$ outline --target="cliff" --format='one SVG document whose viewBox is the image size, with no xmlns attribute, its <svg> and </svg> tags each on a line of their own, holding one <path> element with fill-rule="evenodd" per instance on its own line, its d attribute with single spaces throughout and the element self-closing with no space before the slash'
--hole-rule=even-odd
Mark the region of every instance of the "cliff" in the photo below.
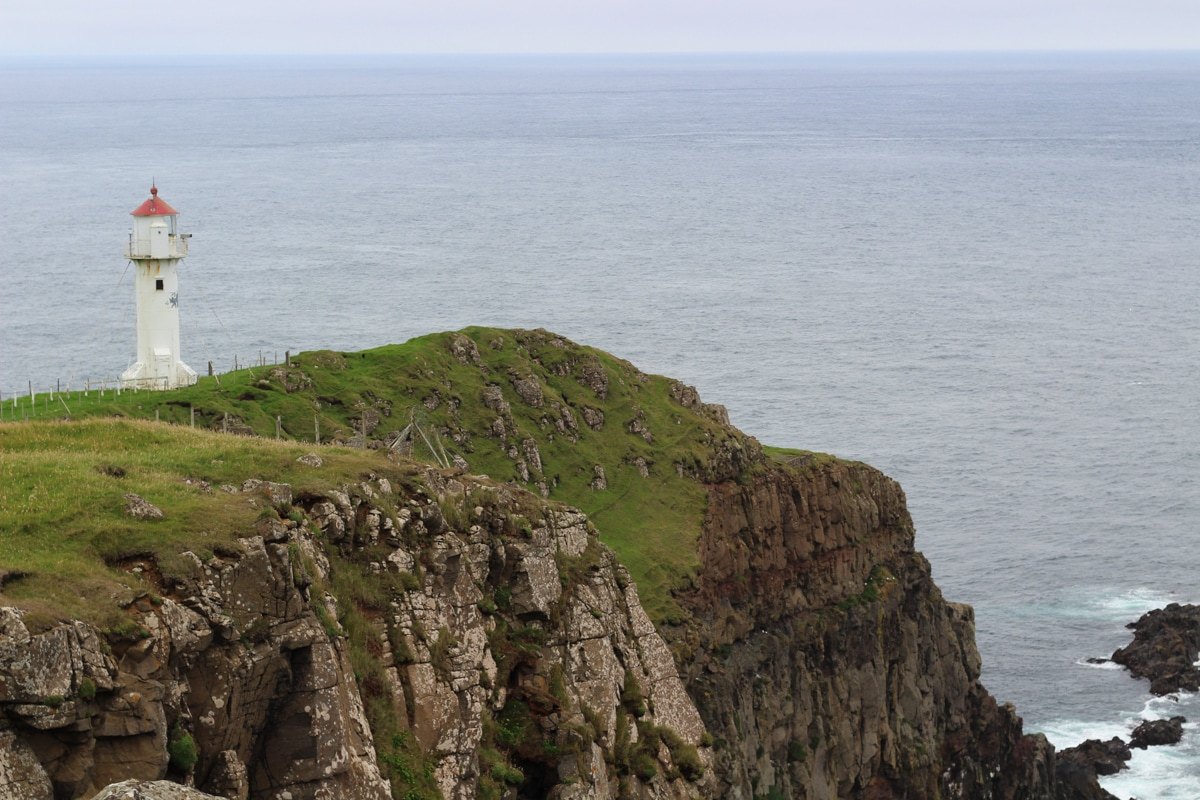
<svg viewBox="0 0 1200 800">
<path fill-rule="evenodd" d="M 424 797 L 1051 798 L 1054 753 L 1041 737 L 1025 737 L 1013 709 L 998 706 L 981 685 L 970 609 L 943 601 L 914 542 L 900 487 L 870 467 L 815 454 L 765 450 L 687 387 L 547 333 L 472 329 L 364 354 L 306 354 L 284 367 L 164 396 L 171 414 L 192 410 L 210 427 L 264 433 L 309 428 L 315 400 L 326 436 L 360 446 L 359 452 L 244 439 L 137 423 L 92 422 L 36 428 L 35 446 L 71 452 L 95 493 L 96 520 L 62 522 L 63 559 L 126 610 L 117 619 L 57 594 L 42 562 L 18 546 L 0 578 L 0 599 L 26 611 L 5 610 L 0 632 L 0 796 L 81 798 L 116 780 L 173 778 L 224 798 Z M 192 454 L 167 467 L 131 446 L 118 458 L 99 445 L 79 446 L 90 433 L 104 440 L 152 438 L 160 451 Z M 166 521 L 127 519 L 116 502 L 133 489 L 164 506 Z M 142 397 L 96 413 L 164 414 Z M 15 424 L 0 429 L 19 460 Z M 412 457 L 458 466 L 421 466 Z M 19 531 L 36 539 L 45 524 Z"/>
</svg>

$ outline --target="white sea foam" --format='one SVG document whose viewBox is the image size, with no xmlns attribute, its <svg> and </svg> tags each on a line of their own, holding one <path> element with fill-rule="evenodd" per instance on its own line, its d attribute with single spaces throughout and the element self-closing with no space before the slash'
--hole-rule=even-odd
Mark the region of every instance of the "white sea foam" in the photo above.
<svg viewBox="0 0 1200 800">
<path fill-rule="evenodd" d="M 1200 777 L 1196 773 L 1196 764 L 1200 756 L 1200 722 L 1184 723 L 1184 735 L 1178 745 L 1151 747 L 1145 750 L 1135 749 L 1126 769 L 1113 776 L 1101 777 L 1100 782 L 1105 789 L 1119 797 L 1141 800 L 1197 800 L 1200 796 Z M 1193 693 L 1181 693 L 1176 695 L 1147 698 L 1140 711 L 1114 715 L 1111 720 L 1054 720 L 1039 727 L 1056 748 L 1061 749 L 1074 746 L 1088 739 L 1107 740 L 1117 736 L 1128 742 L 1132 729 L 1145 720 L 1163 719 L 1181 715 L 1200 720 L 1200 696 Z"/>
<path fill-rule="evenodd" d="M 1140 587 L 1096 601 L 1095 607 L 1103 612 L 1106 617 L 1124 622 L 1130 622 L 1148 611 L 1163 607 L 1173 602 L 1183 602 L 1176 594 L 1145 587 Z"/>
<path fill-rule="evenodd" d="M 1120 665 L 1110 660 L 1106 660 L 1101 662 L 1091 662 L 1086 659 L 1078 659 L 1075 663 L 1081 666 L 1095 669 L 1108 670 L 1121 670 L 1125 668 Z"/>
</svg>

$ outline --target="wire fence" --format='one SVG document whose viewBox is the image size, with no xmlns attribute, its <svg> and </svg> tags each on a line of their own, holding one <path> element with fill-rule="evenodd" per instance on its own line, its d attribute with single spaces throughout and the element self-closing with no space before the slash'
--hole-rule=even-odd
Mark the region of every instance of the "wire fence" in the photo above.
<svg viewBox="0 0 1200 800">
<path fill-rule="evenodd" d="M 28 379 L 23 387 L 0 389 L 0 422 L 70 417 L 90 409 L 96 409 L 130 393 L 156 394 L 167 387 L 167 379 L 124 379 L 119 376 L 101 376 L 37 382 Z M 261 351 L 249 360 L 237 354 L 230 360 L 220 362 L 208 361 L 202 374 L 197 379 L 207 376 L 220 380 L 220 376 L 243 370 L 276 366 L 281 363 L 279 351 Z M 290 351 L 284 351 L 282 363 L 290 363 Z"/>
</svg>

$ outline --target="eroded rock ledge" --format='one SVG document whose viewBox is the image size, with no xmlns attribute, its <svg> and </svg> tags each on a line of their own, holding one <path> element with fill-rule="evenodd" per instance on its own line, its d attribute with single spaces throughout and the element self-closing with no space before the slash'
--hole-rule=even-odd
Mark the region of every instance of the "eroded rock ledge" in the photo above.
<svg viewBox="0 0 1200 800">
<path fill-rule="evenodd" d="M 289 487 L 251 480 L 242 489 L 249 500 L 277 510 L 239 541 L 239 554 L 192 560 L 189 575 L 164 577 L 144 563 L 137 567 L 162 585 L 131 607 L 129 627 L 104 634 L 78 621 L 33 635 L 13 608 L 0 612 L 0 796 L 36 799 L 91 797 L 100 787 L 126 779 L 188 781 L 219 797 L 289 800 L 442 796 L 446 798 L 499 797 L 517 784 L 535 796 L 680 798 L 714 796 L 711 743 L 665 644 L 641 608 L 636 589 L 582 514 L 485 481 L 431 471 L 405 476 L 403 487 L 379 476 L 340 492 L 293 498 Z"/>
<path fill-rule="evenodd" d="M 778 796 L 822 800 L 836 798 L 1052 798 L 1055 786 L 1052 747 L 1040 736 L 1024 736 L 1012 706 L 999 706 L 979 682 L 980 659 L 974 643 L 973 613 L 969 607 L 945 602 L 931 578 L 928 562 L 913 549 L 913 529 L 900 486 L 871 467 L 808 455 L 761 471 L 752 482 L 713 485 L 701 543 L 702 570 L 687 604 L 701 623 L 689 633 L 686 679 L 711 733 L 729 744 L 720 753 L 718 772 L 725 783 L 722 796 L 749 800 L 770 790 Z"/>
<path fill-rule="evenodd" d="M 1180 691 L 1195 691 L 1200 688 L 1200 668 L 1195 667 L 1200 654 L 1200 606 L 1172 603 L 1163 608 L 1150 611 L 1126 627 L 1134 630 L 1134 642 L 1112 653 L 1111 660 L 1127 668 L 1134 677 L 1145 678 L 1151 680 L 1151 691 L 1158 696 Z"/>
</svg>

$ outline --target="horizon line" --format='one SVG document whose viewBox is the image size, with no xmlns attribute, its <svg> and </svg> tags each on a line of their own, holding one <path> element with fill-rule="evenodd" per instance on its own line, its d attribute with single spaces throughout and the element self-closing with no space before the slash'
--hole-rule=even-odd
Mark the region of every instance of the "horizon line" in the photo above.
<svg viewBox="0 0 1200 800">
<path fill-rule="evenodd" d="M 217 58 L 238 57 L 261 58 L 397 58 L 446 57 L 625 57 L 750 56 L 926 56 L 1055 55 L 1200 55 L 1200 47 L 1184 48 L 1111 48 L 1065 47 L 1060 48 L 1014 47 L 1012 48 L 936 49 L 736 50 L 609 50 L 585 51 L 395 51 L 391 52 L 305 51 L 252 52 L 248 51 L 215 52 L 207 51 L 188 52 L 132 53 L 92 52 L 88 53 L 36 52 L 0 54 L 0 61 L 34 58 L 78 59 L 111 59 L 138 60 L 158 58 Z"/>
</svg>

